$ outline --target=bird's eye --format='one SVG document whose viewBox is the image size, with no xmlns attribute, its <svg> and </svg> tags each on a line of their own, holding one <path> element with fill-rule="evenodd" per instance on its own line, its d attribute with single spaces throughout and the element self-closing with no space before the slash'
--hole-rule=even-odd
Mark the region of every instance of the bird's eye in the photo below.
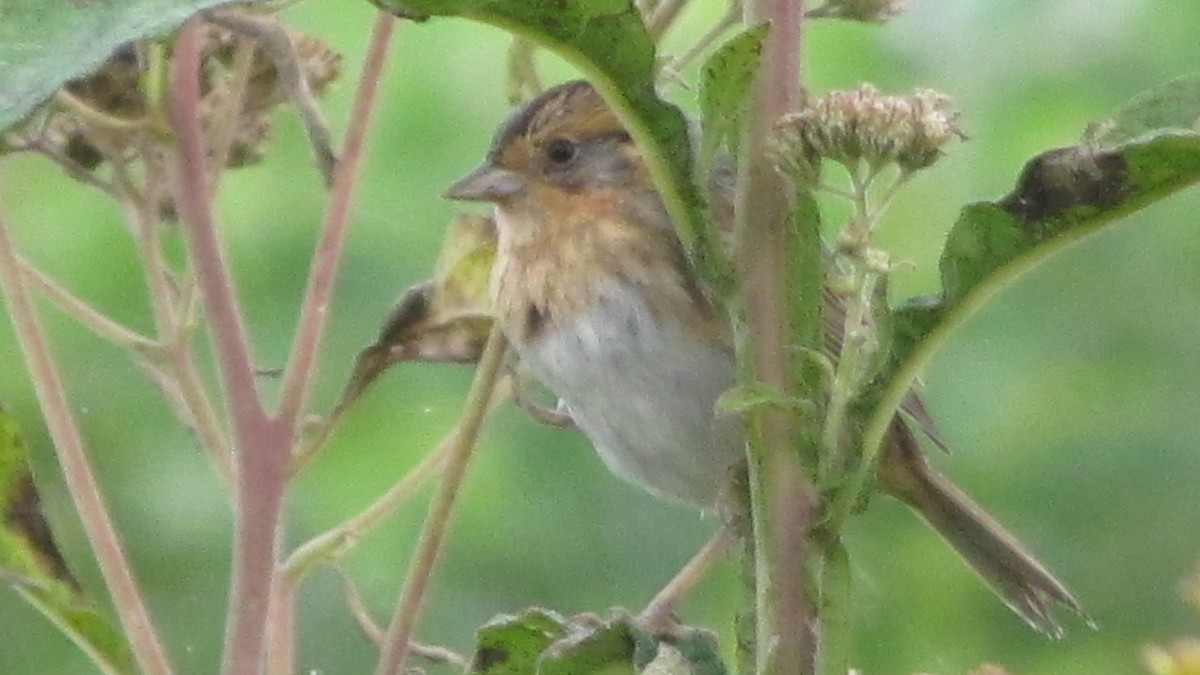
<svg viewBox="0 0 1200 675">
<path fill-rule="evenodd" d="M 563 138 L 558 138 L 551 141 L 546 148 L 546 157 L 554 164 L 560 166 L 565 166 L 575 159 L 578 153 L 578 148 L 576 144 L 570 140 Z"/>
</svg>

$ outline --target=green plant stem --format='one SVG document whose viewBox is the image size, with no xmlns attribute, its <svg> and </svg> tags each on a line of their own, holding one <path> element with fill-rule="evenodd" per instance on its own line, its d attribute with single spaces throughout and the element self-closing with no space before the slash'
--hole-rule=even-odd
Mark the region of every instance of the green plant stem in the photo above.
<svg viewBox="0 0 1200 675">
<path fill-rule="evenodd" d="M 739 576 L 737 608 L 735 612 L 735 667 L 737 675 L 756 675 L 757 666 L 757 619 L 755 610 L 757 605 L 757 586 L 756 582 L 758 557 L 755 552 L 755 538 L 750 531 L 742 536 L 742 545 L 738 555 Z"/>
<path fill-rule="evenodd" d="M 151 350 L 158 346 L 154 341 L 116 322 L 65 288 L 22 256 L 17 255 L 16 260 L 24 283 L 29 287 L 37 290 L 64 313 L 98 336 L 120 347 L 137 351 Z"/>
<path fill-rule="evenodd" d="M 300 583 L 320 566 L 334 564 L 353 548 L 363 535 L 394 513 L 396 509 L 443 470 L 450 455 L 459 444 L 463 428 L 473 411 L 464 410 L 463 416 L 437 446 L 376 501 L 357 514 L 300 546 L 289 556 L 284 566 L 284 573 L 293 584 Z M 485 414 L 490 415 L 507 397 L 498 384 Z"/>
<path fill-rule="evenodd" d="M 475 378 L 465 403 L 463 416 L 437 490 L 421 533 L 405 583 L 386 633 L 375 675 L 399 675 L 403 670 L 416 622 L 449 524 L 449 520 L 468 464 L 473 452 L 503 360 L 508 345 L 498 327 L 493 327 L 477 369 Z"/>
<path fill-rule="evenodd" d="M 307 287 L 284 380 L 279 417 L 286 425 L 293 426 L 303 411 L 309 388 L 317 367 L 317 353 L 323 334 L 348 224 L 354 189 L 357 184 L 366 137 L 396 22 L 392 15 L 379 10 L 373 29 L 349 120 L 341 158 L 337 163 L 333 176 L 333 185 L 321 234 L 310 268 Z"/>
<path fill-rule="evenodd" d="M 61 611 L 46 601 L 45 594 L 30 586 L 25 585 L 18 579 L 5 579 L 5 574 L 0 571 L 0 581 L 11 585 L 13 591 L 40 613 L 82 651 L 102 675 L 129 675 L 126 665 L 119 666 L 87 637 L 80 634 L 80 627 L 64 619 Z"/>
<path fill-rule="evenodd" d="M 226 675 L 258 675 L 263 661 L 266 627 L 281 527 L 281 515 L 293 429 L 266 416 L 260 401 L 248 343 L 228 267 L 224 261 L 211 210 L 207 173 L 207 147 L 201 126 L 199 76 L 202 23 L 193 18 L 179 32 L 171 59 L 167 117 L 175 137 L 173 194 L 206 315 L 236 448 L 237 470 L 233 564 L 222 671 Z"/>
<path fill-rule="evenodd" d="M 658 74 L 659 82 L 669 82 L 676 79 L 698 56 L 711 46 L 728 30 L 739 23 L 741 19 L 741 7 L 739 2 L 733 0 L 728 3 L 726 11 L 708 31 L 695 42 L 681 55 L 673 58 L 662 66 Z"/>
<path fill-rule="evenodd" d="M 139 666 L 145 675 L 170 675 L 172 670 L 124 553 L 98 484 L 88 462 L 81 437 L 56 365 L 23 280 L 17 255 L 8 234 L 7 226 L 0 215 L 0 285 L 61 467 L 71 496 L 123 628 Z"/>
<path fill-rule="evenodd" d="M 820 609 L 821 627 L 820 660 L 819 668 L 822 675 L 845 675 L 850 672 L 850 662 L 852 639 L 852 605 L 850 561 L 845 546 L 839 537 L 825 537 L 820 543 L 822 556 L 821 579 L 821 605 Z"/>
<path fill-rule="evenodd" d="M 744 23 L 749 26 L 770 24 L 742 138 L 734 216 L 739 239 L 738 275 L 744 298 L 748 353 L 755 381 L 778 391 L 795 392 L 808 400 L 819 400 L 819 375 L 802 377 L 794 361 L 799 348 L 819 351 L 822 270 L 819 261 L 819 239 L 814 239 L 816 213 L 804 215 L 813 222 L 793 222 L 788 188 L 768 162 L 768 137 L 775 120 L 798 107 L 800 96 L 799 57 L 803 0 L 749 0 L 745 5 Z M 812 675 L 817 654 L 816 611 L 806 582 L 810 554 L 807 536 L 818 506 L 815 491 L 801 463 L 801 454 L 818 454 L 798 412 L 766 406 L 750 415 L 750 492 L 756 561 L 754 568 L 756 595 L 756 672 L 762 675 Z"/>
</svg>

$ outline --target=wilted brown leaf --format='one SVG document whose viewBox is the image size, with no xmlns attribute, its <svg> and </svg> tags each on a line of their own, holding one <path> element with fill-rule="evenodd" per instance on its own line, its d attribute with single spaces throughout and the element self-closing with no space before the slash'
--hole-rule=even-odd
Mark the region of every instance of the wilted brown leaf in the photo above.
<svg viewBox="0 0 1200 675">
<path fill-rule="evenodd" d="M 448 227 L 433 278 L 404 292 L 384 322 L 377 340 L 361 352 L 338 408 L 339 412 L 353 402 L 371 382 L 392 365 L 406 361 L 472 363 L 480 357 L 492 323 L 488 285 L 496 248 L 495 225 L 491 218 L 470 214 L 458 214 Z"/>
</svg>

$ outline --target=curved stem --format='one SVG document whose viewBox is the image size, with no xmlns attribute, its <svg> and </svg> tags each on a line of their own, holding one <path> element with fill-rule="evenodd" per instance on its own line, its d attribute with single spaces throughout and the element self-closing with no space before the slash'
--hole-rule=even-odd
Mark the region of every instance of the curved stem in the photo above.
<svg viewBox="0 0 1200 675">
<path fill-rule="evenodd" d="M 279 417 L 287 425 L 292 426 L 303 411 L 309 387 L 315 373 L 317 352 L 323 333 L 348 223 L 353 193 L 358 177 L 367 131 L 386 61 L 387 52 L 395 26 L 395 18 L 381 10 L 377 15 L 345 138 L 341 159 L 336 165 L 327 213 L 310 271 L 308 284 L 284 381 Z"/>
<path fill-rule="evenodd" d="M 163 255 L 157 210 L 168 187 L 164 178 L 169 172 L 161 153 L 147 147 L 141 154 L 146 165 L 144 191 L 140 200 L 127 200 L 126 217 L 131 223 L 158 332 L 159 348 L 172 382 L 164 385 L 174 388 L 174 395 L 168 394 L 168 401 L 177 401 L 174 405 L 177 418 L 192 430 L 203 448 L 208 452 L 226 486 L 232 489 L 236 482 L 236 472 L 231 443 L 215 410 L 211 398 L 197 370 L 191 348 L 191 336 L 194 329 L 193 313 L 190 306 L 193 301 L 193 288 L 188 284 L 182 292 L 173 282 L 172 271 Z"/>
<path fill-rule="evenodd" d="M 493 328 L 478 366 L 476 376 L 467 399 L 463 419 L 442 475 L 441 483 L 430 507 L 405 584 L 387 630 L 381 656 L 374 675 L 395 675 L 402 673 L 420 609 L 434 569 L 468 462 L 473 453 L 479 433 L 506 352 L 506 341 L 498 328 Z"/>
<path fill-rule="evenodd" d="M 724 526 L 697 552 L 655 596 L 640 613 L 639 618 L 651 627 L 651 631 L 660 626 L 669 627 L 676 609 L 679 604 L 727 553 L 729 549 L 737 540 L 737 534 L 731 526 Z"/>
<path fill-rule="evenodd" d="M 433 451 L 428 454 L 398 482 L 364 510 L 333 528 L 311 539 L 293 552 L 284 564 L 284 573 L 292 583 L 299 583 L 321 564 L 332 564 L 352 548 L 363 534 L 391 514 L 396 508 L 437 475 L 444 467 L 448 454 L 457 441 L 458 433 L 456 429 Z"/>
<path fill-rule="evenodd" d="M 23 257 L 17 254 L 16 261 L 24 283 L 40 292 L 64 313 L 84 326 L 98 336 L 120 347 L 137 350 L 151 350 L 158 347 L 156 342 L 116 322 L 81 299 Z"/>
<path fill-rule="evenodd" d="M 32 379 L 40 405 L 73 501 L 126 635 L 139 666 L 145 675 L 170 675 L 172 670 L 123 551 L 118 536 L 94 475 L 88 462 L 81 437 L 54 360 L 23 281 L 19 262 L 2 217 L 0 217 L 0 285 Z"/>
</svg>

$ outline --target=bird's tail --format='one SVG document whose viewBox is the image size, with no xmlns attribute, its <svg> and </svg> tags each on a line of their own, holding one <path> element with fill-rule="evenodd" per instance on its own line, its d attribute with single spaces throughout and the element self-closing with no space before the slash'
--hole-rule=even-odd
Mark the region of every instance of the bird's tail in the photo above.
<svg viewBox="0 0 1200 675">
<path fill-rule="evenodd" d="M 898 419 L 881 461 L 879 478 L 884 491 L 910 506 L 944 538 L 970 565 L 1005 603 L 1036 630 L 1052 638 L 1061 638 L 1064 630 L 1051 611 L 1057 602 L 1091 622 L 1072 593 L 1026 550 L 1019 541 L 927 462 L 909 430 Z"/>
</svg>

